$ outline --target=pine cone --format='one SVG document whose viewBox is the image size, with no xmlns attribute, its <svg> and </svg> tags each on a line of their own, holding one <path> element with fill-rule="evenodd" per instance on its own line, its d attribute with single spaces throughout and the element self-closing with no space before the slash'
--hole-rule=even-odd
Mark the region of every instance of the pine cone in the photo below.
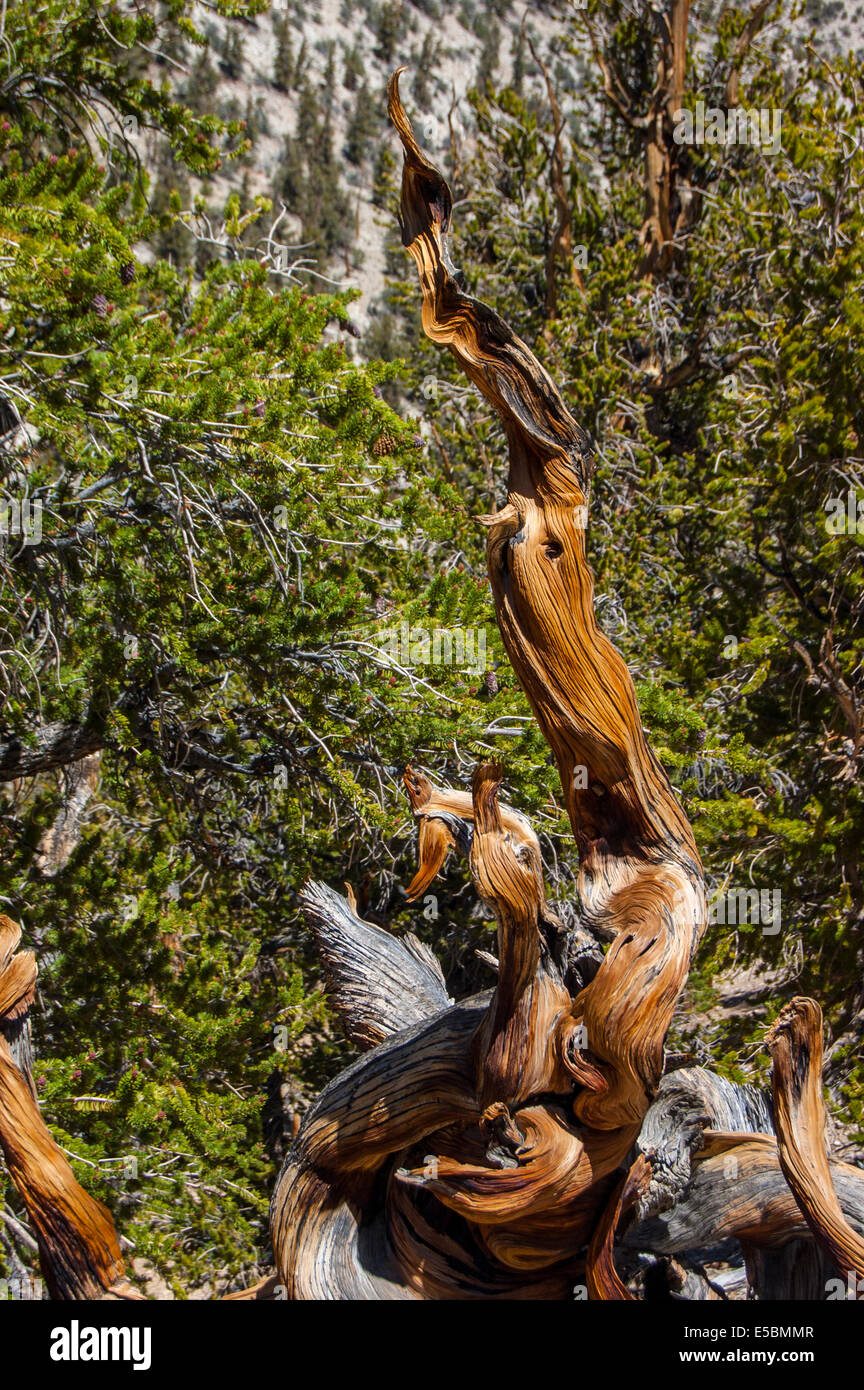
<svg viewBox="0 0 864 1390">
<path fill-rule="evenodd" d="M 136 266 L 134 260 L 123 265 L 120 270 L 120 278 L 123 285 L 129 285 L 135 280 L 136 274 Z"/>
<path fill-rule="evenodd" d="M 104 294 L 100 293 L 93 298 L 92 306 L 98 317 L 103 318 L 107 317 L 108 307 L 108 302 L 107 298 Z"/>
<path fill-rule="evenodd" d="M 399 444 L 398 437 L 384 433 L 375 442 L 372 447 L 373 455 L 377 457 L 393 453 Z"/>
</svg>

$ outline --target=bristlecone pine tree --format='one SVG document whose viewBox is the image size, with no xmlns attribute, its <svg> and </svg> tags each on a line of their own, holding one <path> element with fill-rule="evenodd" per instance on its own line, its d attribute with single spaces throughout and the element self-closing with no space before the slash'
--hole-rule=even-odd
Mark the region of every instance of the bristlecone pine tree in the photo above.
<svg viewBox="0 0 864 1390">
<path fill-rule="evenodd" d="M 445 247 L 451 212 L 450 188 L 418 147 L 400 101 L 397 72 L 390 83 L 390 114 L 404 146 L 401 236 L 419 271 L 425 332 L 448 349 L 503 420 L 511 455 L 507 501 L 487 522 L 489 573 L 502 640 L 554 758 L 580 858 L 581 923 L 570 930 L 546 898 L 539 842 L 527 818 L 500 800 L 502 768 L 488 761 L 477 766 L 470 791 L 442 788 L 408 767 L 404 784 L 419 830 L 419 867 L 407 893 L 414 900 L 429 887 L 453 849 L 465 856 L 475 889 L 498 920 L 494 989 L 454 1004 L 435 956 L 412 936 L 399 941 L 358 916 L 355 903 L 316 883 L 305 889 L 304 907 L 325 965 L 332 1001 L 362 1058 L 328 1085 L 305 1118 L 273 1194 L 270 1220 L 276 1273 L 242 1296 L 303 1299 L 572 1298 L 575 1287 L 596 1300 L 633 1299 L 620 1269 L 633 1251 L 654 1259 L 657 1276 L 689 1298 L 716 1295 L 673 1257 L 731 1236 L 741 1242 L 756 1297 L 823 1297 L 828 1278 L 864 1277 L 864 1173 L 827 1155 L 821 1086 L 822 1016 L 815 1001 L 799 997 L 781 1011 L 765 1040 L 773 1061 L 772 1094 L 729 1082 L 699 1066 L 665 1070 L 664 1040 L 707 919 L 705 879 L 690 825 L 643 732 L 629 669 L 596 624 L 585 536 L 593 447 L 538 360 L 495 312 L 460 291 Z M 40 1117 L 28 1065 L 27 1018 L 37 975 L 32 952 L 15 953 L 20 931 L 5 917 L 0 926 L 0 1145 L 38 1237 L 43 1270 L 53 1295 L 60 1298 L 133 1297 L 111 1216 L 83 1191 Z"/>
</svg>

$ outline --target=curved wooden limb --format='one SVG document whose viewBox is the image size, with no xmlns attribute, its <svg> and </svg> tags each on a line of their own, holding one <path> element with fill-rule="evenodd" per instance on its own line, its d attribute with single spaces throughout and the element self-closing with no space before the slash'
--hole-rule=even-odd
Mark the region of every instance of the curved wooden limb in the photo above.
<svg viewBox="0 0 864 1390">
<path fill-rule="evenodd" d="M 271 1203 L 271 1233 L 277 1270 L 291 1299 L 402 1297 L 403 1280 L 393 1277 L 390 1255 L 379 1232 L 371 1246 L 360 1243 L 361 1230 L 368 1228 L 382 1208 L 383 1194 L 374 1199 L 375 1183 L 390 1158 L 447 1123 L 478 1121 L 480 1112 L 474 1093 L 470 1046 L 488 1000 L 484 997 L 455 1006 L 381 1044 L 332 1081 L 306 1116 L 277 1181 Z"/>
<path fill-rule="evenodd" d="M 403 242 L 417 265 L 422 293 L 424 330 L 433 341 L 447 346 L 503 419 L 511 452 L 507 504 L 489 523 L 487 558 L 499 625 L 512 663 L 554 755 L 581 859 L 579 892 L 594 926 L 618 939 L 573 1009 L 574 1021 L 585 1025 L 604 1080 L 576 1097 L 576 1117 L 596 1128 L 613 1128 L 640 1120 L 662 1075 L 664 1038 L 706 919 L 703 877 L 692 831 L 664 773 L 645 740 L 629 673 L 620 655 L 596 625 L 585 541 L 592 453 L 589 438 L 571 416 L 553 382 L 529 349 L 493 311 L 459 290 L 444 240 L 450 224 L 451 196 L 445 180 L 419 149 L 399 97 L 397 72 L 390 82 L 390 112 L 404 149 L 401 213 Z"/>
<path fill-rule="evenodd" d="M 652 1176 L 648 1189 L 637 1203 L 637 1224 L 628 1231 L 623 1242 L 632 1249 L 661 1254 L 682 1254 L 735 1239 L 744 1251 L 750 1285 L 757 1298 L 824 1299 L 830 1268 L 822 1258 L 784 1175 L 773 1130 L 770 1093 L 751 1086 L 736 1085 L 700 1067 L 674 1072 L 664 1077 L 657 1098 L 645 1118 L 636 1147 L 651 1158 Z M 846 1222 L 855 1232 L 864 1229 L 864 1175 L 859 1168 L 831 1161 L 830 1174 Z"/>
<path fill-rule="evenodd" d="M 569 996 L 554 956 L 555 935 L 545 893 L 539 843 L 526 818 L 499 804 L 500 766 L 489 763 L 476 768 L 469 809 L 465 793 L 436 794 L 429 783 L 419 787 L 406 779 L 414 806 L 437 813 L 441 808 L 471 829 L 469 859 L 474 885 L 498 920 L 498 981 L 474 1042 L 477 1096 L 484 1109 L 479 1128 L 454 1127 L 425 1140 L 422 1161 L 395 1175 L 403 1182 L 418 1185 L 479 1231 L 485 1248 L 501 1263 L 515 1269 L 542 1269 L 569 1260 L 591 1234 L 598 1207 L 606 1198 L 606 1179 L 620 1164 L 636 1137 L 636 1126 L 606 1132 L 579 1128 L 566 1116 L 573 1089 L 592 1073 L 592 1062 L 579 1049 Z M 560 1094 L 562 1103 L 530 1103 L 532 1098 L 551 1094 Z"/>
<path fill-rule="evenodd" d="M 325 971 L 328 996 L 336 1009 L 348 1038 L 363 1050 L 379 1045 L 383 1040 L 428 1019 L 452 1004 L 438 961 L 431 950 L 410 933 L 400 939 L 358 917 L 351 902 L 322 883 L 309 883 L 300 894 L 300 904 L 315 939 Z"/>
<path fill-rule="evenodd" d="M 846 1219 L 832 1181 L 832 1170 L 825 1147 L 826 1112 L 822 1096 L 822 1011 L 812 999 L 798 997 L 785 1006 L 771 1028 L 766 1041 L 772 1057 L 772 1088 L 775 1124 L 780 1163 L 792 1193 L 819 1246 L 845 1278 L 864 1279 L 864 1240 Z"/>
<path fill-rule="evenodd" d="M 471 1134 L 455 1129 L 428 1138 L 422 1166 L 397 1170 L 397 1178 L 431 1192 L 445 1206 L 479 1229 L 485 1247 L 505 1264 L 518 1268 L 540 1268 L 570 1260 L 589 1238 L 606 1193 L 605 1179 L 616 1171 L 632 1144 L 633 1132 L 610 1134 L 578 1129 L 563 1107 L 548 1103 L 525 1106 L 512 1112 L 505 1104 L 495 1102 L 484 1111 L 479 1130 Z"/>
<path fill-rule="evenodd" d="M 143 1297 L 126 1281 L 124 1263 L 110 1211 L 81 1188 L 67 1159 L 52 1138 L 42 1118 L 32 1086 L 16 1065 L 6 1034 L 24 1019 L 33 1001 L 38 967 L 31 952 L 14 953 L 21 936 L 20 928 L 7 917 L 0 917 L 0 1144 L 8 1171 L 24 1202 L 38 1242 L 41 1269 L 52 1298 L 70 1300 Z"/>
<path fill-rule="evenodd" d="M 285 1162 L 271 1204 L 271 1233 L 278 1276 L 289 1300 L 366 1301 L 393 1301 L 416 1297 L 393 1256 L 385 1226 L 381 1204 L 373 1201 L 375 1170 L 368 1175 L 357 1173 L 339 1183 L 304 1160 L 301 1137 Z"/>
<path fill-rule="evenodd" d="M 636 1216 L 640 1222 L 672 1208 L 686 1197 L 696 1161 L 704 1155 L 706 1131 L 745 1135 L 760 1133 L 771 1135 L 773 1128 L 768 1094 L 754 1087 L 733 1083 L 701 1067 L 692 1067 L 667 1073 L 661 1081 L 656 1098 L 643 1120 L 635 1147 L 651 1162 L 651 1179 L 647 1190 L 639 1197 Z"/>
<path fill-rule="evenodd" d="M 773 1137 L 757 1134 L 717 1134 L 709 1136 L 704 1155 L 694 1160 L 693 1177 L 684 1195 L 667 1210 L 627 1230 L 623 1244 L 635 1250 L 660 1254 L 681 1254 L 718 1245 L 731 1238 L 740 1244 L 746 1263 L 748 1282 L 757 1300 L 824 1300 L 829 1293 L 833 1268 L 821 1253 L 785 1179 Z M 847 1221 L 860 1232 L 864 1229 L 864 1172 L 850 1165 L 831 1164 L 831 1178 Z"/>
<path fill-rule="evenodd" d="M 589 1236 L 598 1204 L 605 1200 L 608 1177 L 619 1165 L 635 1138 L 636 1126 L 609 1133 L 578 1131 L 561 1105 L 524 1103 L 557 1092 L 566 1107 L 574 1091 L 571 1000 L 552 952 L 561 926 L 546 902 L 539 843 L 526 817 L 499 805 L 500 767 L 489 764 L 477 768 L 471 794 L 438 791 L 409 770 L 405 781 L 421 823 L 446 815 L 449 835 L 468 850 L 474 885 L 498 917 L 498 976 L 493 994 L 440 1013 L 437 1018 L 386 1042 L 331 1084 L 307 1117 L 274 1193 L 272 1230 L 278 1265 L 291 1297 L 402 1298 L 411 1289 L 439 1298 L 448 1283 L 464 1297 L 537 1296 L 524 1283 L 524 1272 L 567 1264 Z M 353 962 L 331 964 L 331 970 L 362 972 L 373 941 L 373 971 L 379 970 L 377 951 L 391 949 L 336 898 L 345 927 L 335 936 L 327 925 L 329 949 L 352 956 L 358 938 L 362 955 Z M 361 980 L 340 996 L 348 1009 L 357 998 L 362 1017 L 369 1002 Z M 332 919 L 335 894 L 317 901 Z M 388 1167 L 392 1173 L 385 1199 L 381 1185 Z"/>
<path fill-rule="evenodd" d="M 578 1275 L 580 1261 L 571 1259 L 563 1266 L 558 1256 L 539 1263 L 502 1260 L 484 1237 L 490 1228 L 469 1224 L 447 1209 L 421 1187 L 411 1185 L 393 1177 L 388 1194 L 387 1206 L 390 1241 L 400 1264 L 406 1284 L 423 1299 L 496 1300 L 566 1300 L 572 1296 L 572 1286 Z M 496 1235 L 502 1228 L 494 1227 Z"/>
<path fill-rule="evenodd" d="M 434 880 L 441 871 L 451 850 L 455 848 L 471 863 L 475 816 L 475 795 L 473 791 L 433 786 L 429 778 L 408 766 L 404 775 L 404 782 L 414 816 L 419 824 L 418 869 L 407 891 L 409 901 L 417 898 Z M 552 957 L 561 969 L 566 969 L 570 942 L 561 919 L 547 901 L 539 840 L 528 816 L 499 800 L 495 794 L 500 833 L 506 836 L 515 853 L 527 858 L 538 867 L 534 889 L 537 900 L 537 918 L 541 934 Z M 584 957 L 596 941 L 584 928 L 580 928 L 578 942 L 573 944 Z"/>
<path fill-rule="evenodd" d="M 541 912 L 547 911 L 539 846 L 534 835 L 515 838 L 505 827 L 497 799 L 502 771 L 497 764 L 482 764 L 475 771 L 473 786 L 474 833 L 470 853 L 471 872 L 480 897 L 494 910 L 498 921 L 498 976 L 493 996 L 474 1043 L 477 1097 L 484 1108 L 496 1102 L 511 1105 L 545 1093 L 570 1094 L 573 1082 L 565 1064 L 560 1030 L 569 1018 L 571 1000 L 540 929 Z"/>
<path fill-rule="evenodd" d="M 640 1195 L 645 1191 L 650 1180 L 650 1165 L 643 1155 L 639 1155 L 619 1183 L 597 1226 L 589 1248 L 586 1264 L 586 1281 L 590 1299 L 604 1301 L 635 1301 L 634 1295 L 624 1285 L 615 1268 L 613 1250 L 616 1232 L 621 1218 L 632 1209 Z"/>
<path fill-rule="evenodd" d="M 774 1138 L 768 1134 L 707 1134 L 703 1153 L 695 1158 L 691 1179 L 681 1197 L 665 1209 L 647 1217 L 627 1233 L 626 1243 L 634 1248 L 672 1254 L 703 1247 L 733 1236 L 746 1245 L 775 1250 L 792 1240 L 807 1236 L 809 1228 L 784 1176 Z M 832 1162 L 829 1171 L 847 1221 L 858 1231 L 864 1230 L 864 1173 L 852 1165 Z"/>
</svg>

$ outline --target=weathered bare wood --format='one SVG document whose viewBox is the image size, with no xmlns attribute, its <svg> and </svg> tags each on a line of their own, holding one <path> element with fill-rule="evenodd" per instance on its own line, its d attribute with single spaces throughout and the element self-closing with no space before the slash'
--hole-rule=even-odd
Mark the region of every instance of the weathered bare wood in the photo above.
<svg viewBox="0 0 864 1390">
<path fill-rule="evenodd" d="M 324 965 L 328 995 L 337 1011 L 348 1038 L 363 1049 L 374 1047 L 386 1038 L 431 1017 L 452 1004 L 439 964 L 431 951 L 411 933 L 400 940 L 379 927 L 361 920 L 347 900 L 322 883 L 310 883 L 301 893 L 300 902 Z"/>
<path fill-rule="evenodd" d="M 419 897 L 443 869 L 450 851 L 456 848 L 470 863 L 474 831 L 475 801 L 473 792 L 433 786 L 429 779 L 409 766 L 405 771 L 404 781 L 415 819 L 419 822 L 418 853 L 418 868 L 407 891 L 409 902 Z M 564 971 L 569 968 L 571 947 L 573 952 L 573 969 L 586 972 L 586 959 L 596 945 L 596 936 L 580 927 L 568 934 L 561 919 L 547 901 L 543 877 L 539 840 L 528 818 L 522 813 L 499 800 L 496 793 L 495 800 L 499 825 L 519 854 L 526 856 L 536 866 L 535 881 L 537 922 L 545 945 L 556 965 Z M 602 956 L 598 951 L 597 966 Z"/>
<path fill-rule="evenodd" d="M 384 1202 L 371 1203 L 377 1177 L 389 1158 L 443 1125 L 480 1115 L 473 1092 L 470 1043 L 483 1011 L 483 1003 L 450 1007 L 431 1020 L 384 1042 L 331 1082 L 306 1116 L 278 1180 L 271 1203 L 271 1235 L 277 1269 L 291 1299 L 405 1297 L 408 1286 L 393 1263 L 380 1220 L 374 1224 Z"/>
<path fill-rule="evenodd" d="M 498 805 L 499 766 L 483 765 L 475 772 L 473 792 L 475 829 L 471 849 L 471 868 L 480 896 L 492 907 L 498 920 L 498 975 L 492 1001 L 475 1041 L 476 1090 L 482 1105 L 518 1103 L 540 1093 L 567 1093 L 570 1082 L 562 1049 L 555 1046 L 556 1031 L 569 1013 L 571 1000 L 540 930 L 541 904 L 545 909 L 545 892 L 538 846 L 527 841 L 516 844 L 505 829 Z"/>
<path fill-rule="evenodd" d="M 744 1250 L 749 1284 L 758 1299 L 824 1299 L 829 1264 L 818 1252 L 786 1181 L 773 1135 L 770 1093 L 748 1086 L 738 1086 L 699 1067 L 667 1074 L 640 1131 L 637 1148 L 651 1159 L 651 1182 L 637 1204 L 637 1223 L 624 1236 L 624 1245 L 636 1249 L 680 1254 L 733 1237 Z M 864 1173 L 850 1165 L 832 1164 L 830 1170 L 847 1218 L 858 1228 L 864 1216 Z"/>
<path fill-rule="evenodd" d="M 14 954 L 21 935 L 20 928 L 7 917 L 0 917 L 0 1146 L 9 1173 L 22 1198 L 38 1242 L 41 1270 L 54 1299 L 140 1298 L 140 1294 L 126 1281 L 124 1264 L 112 1217 L 106 1208 L 86 1193 L 74 1177 L 70 1164 L 52 1138 L 42 1118 L 32 1087 L 16 1065 L 4 1031 L 24 1018 L 33 1001 L 37 971 L 35 959 L 30 951 Z"/>
<path fill-rule="evenodd" d="M 836 1170 L 829 1162 L 825 1144 L 826 1113 L 822 1095 L 822 1012 L 813 999 L 797 998 L 785 1006 L 771 1028 L 767 1041 L 772 1057 L 772 1092 L 780 1164 L 795 1200 L 820 1247 L 845 1279 L 864 1280 L 864 1239 L 847 1220 L 832 1179 Z"/>
<path fill-rule="evenodd" d="M 580 895 L 592 922 L 617 938 L 594 978 L 573 1004 L 573 1024 L 585 1024 L 597 1065 L 583 1072 L 575 1109 L 584 1124 L 612 1128 L 641 1119 L 662 1073 L 663 1040 L 706 918 L 702 871 L 691 830 L 664 773 L 646 743 L 629 673 L 619 654 L 598 629 L 593 610 L 593 583 L 585 552 L 585 520 L 591 464 L 590 440 L 567 410 L 554 384 L 529 350 L 492 310 L 460 292 L 445 246 L 452 200 L 445 180 L 419 149 L 398 95 L 398 72 L 390 82 L 390 114 L 403 142 L 404 158 L 401 212 L 403 242 L 417 265 L 422 293 L 424 330 L 433 341 L 450 348 L 474 384 L 486 395 L 505 423 L 510 453 L 507 505 L 489 520 L 488 564 L 499 625 L 512 663 L 554 755 L 580 854 Z"/>
<path fill-rule="evenodd" d="M 699 1066 L 668 1072 L 660 1083 L 657 1097 L 643 1119 L 636 1148 L 651 1161 L 651 1181 L 637 1203 L 637 1216 L 640 1221 L 668 1209 L 684 1198 L 692 1177 L 694 1160 L 703 1148 L 706 1130 L 747 1134 L 759 1131 L 770 1135 L 773 1130 L 768 1094 L 750 1086 L 737 1085 Z"/>
<path fill-rule="evenodd" d="M 603 1301 L 634 1301 L 634 1296 L 620 1278 L 615 1268 L 613 1252 L 614 1239 L 619 1222 L 632 1208 L 650 1180 L 650 1166 L 643 1155 L 639 1155 L 619 1183 L 595 1230 L 589 1249 L 586 1264 L 587 1287 L 590 1298 Z"/>
<path fill-rule="evenodd" d="M 291 1297 L 394 1298 L 411 1289 L 425 1297 L 512 1297 L 565 1296 L 566 1276 L 550 1271 L 569 1263 L 591 1232 L 597 1201 L 605 1200 L 609 1181 L 636 1137 L 636 1125 L 610 1132 L 580 1130 L 559 1106 L 522 1104 L 530 1095 L 573 1094 L 571 1067 L 558 1038 L 559 1024 L 569 1030 L 570 1000 L 546 937 L 548 910 L 537 841 L 526 819 L 498 806 L 499 768 L 485 765 L 476 772 L 471 800 L 411 784 L 416 805 L 444 812 L 453 841 L 470 844 L 470 865 L 476 888 L 499 918 L 498 975 L 493 993 L 447 1010 L 429 1023 L 382 1044 L 324 1092 L 306 1119 L 274 1193 L 272 1231 L 279 1269 Z M 437 1221 L 418 1202 L 428 1193 L 437 1200 Z M 463 1219 L 457 1234 L 448 1223 L 447 1211 Z M 525 1283 L 525 1270 L 550 1272 Z"/>
<path fill-rule="evenodd" d="M 64 800 L 55 820 L 41 838 L 33 864 L 44 878 L 53 878 L 65 867 L 80 840 L 83 814 L 98 785 L 101 762 L 101 751 L 97 751 L 70 764 L 64 772 Z"/>
<path fill-rule="evenodd" d="M 729 1237 L 760 1248 L 777 1249 L 791 1240 L 808 1237 L 808 1226 L 784 1177 L 773 1136 L 758 1134 L 736 1134 L 695 1161 L 692 1178 L 683 1196 L 673 1206 L 641 1222 L 627 1233 L 625 1241 L 634 1248 L 672 1254 L 707 1246 Z M 832 1180 L 846 1218 L 856 1231 L 864 1231 L 864 1172 L 850 1164 L 831 1164 Z"/>
<path fill-rule="evenodd" d="M 31 776 L 60 768 L 105 747 L 105 735 L 97 726 L 57 722 L 40 727 L 36 732 L 34 745 L 28 748 L 20 736 L 10 735 L 0 740 L 0 782 Z"/>
</svg>

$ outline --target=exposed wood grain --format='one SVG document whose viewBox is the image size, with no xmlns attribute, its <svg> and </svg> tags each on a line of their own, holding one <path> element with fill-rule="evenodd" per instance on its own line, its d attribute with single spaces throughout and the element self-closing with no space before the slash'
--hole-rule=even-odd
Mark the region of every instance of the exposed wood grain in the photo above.
<svg viewBox="0 0 864 1390">
<path fill-rule="evenodd" d="M 650 1180 L 650 1166 L 644 1156 L 639 1155 L 619 1183 L 597 1226 L 590 1244 L 586 1264 L 587 1287 L 590 1299 L 603 1301 L 634 1301 L 634 1296 L 620 1278 L 614 1264 L 613 1247 L 616 1231 L 620 1221 L 632 1208 Z"/>
<path fill-rule="evenodd" d="M 370 1048 L 402 1030 L 428 1018 L 451 1004 L 436 957 L 411 933 L 400 941 L 376 925 L 360 920 L 347 900 L 322 883 L 309 883 L 300 896 L 301 907 L 314 936 L 325 971 L 328 995 L 341 1019 L 347 1036 L 360 1048 Z"/>
<path fill-rule="evenodd" d="M 662 1075 L 663 1040 L 706 918 L 702 871 L 691 828 L 644 735 L 631 678 L 620 655 L 597 626 L 593 604 L 593 581 L 585 551 L 585 522 L 592 457 L 589 437 L 571 416 L 553 382 L 529 349 L 491 309 L 460 291 L 446 247 L 452 201 L 446 181 L 419 149 L 399 98 L 397 72 L 390 83 L 390 113 L 404 150 L 401 216 L 403 242 L 419 270 L 425 333 L 435 342 L 450 349 L 472 381 L 496 408 L 506 428 L 510 457 L 507 503 L 489 522 L 487 558 L 499 626 L 512 663 L 554 755 L 581 858 L 579 891 L 592 922 L 617 938 L 595 977 L 573 1004 L 573 1022 L 585 1024 L 598 1064 L 575 1103 L 578 1118 L 598 1129 L 640 1120 Z"/>
<path fill-rule="evenodd" d="M 773 1132 L 770 1098 L 766 1093 L 751 1086 L 736 1085 L 700 1066 L 670 1072 L 663 1077 L 655 1100 L 644 1118 L 637 1142 L 637 1149 L 651 1161 L 651 1182 L 637 1203 L 637 1215 L 640 1220 L 669 1209 L 684 1198 L 691 1180 L 695 1160 L 704 1153 L 706 1131 L 744 1134 Z"/>
<path fill-rule="evenodd" d="M 833 1182 L 833 1171 L 825 1147 L 826 1112 L 822 1096 L 822 1012 L 813 999 L 798 997 L 783 1008 L 766 1039 L 772 1058 L 772 1089 L 779 1156 L 782 1169 L 796 1201 L 819 1246 L 845 1278 L 864 1279 L 864 1239 L 847 1221 Z"/>
<path fill-rule="evenodd" d="M 695 1162 L 692 1179 L 683 1197 L 664 1212 L 649 1218 L 627 1233 L 626 1242 L 637 1248 L 666 1253 L 678 1253 L 712 1244 L 729 1237 L 763 1248 L 779 1248 L 794 1239 L 808 1236 L 808 1227 L 781 1169 L 775 1141 L 770 1135 L 738 1135 L 721 1150 Z M 850 1164 L 831 1164 L 831 1176 L 845 1215 L 858 1231 L 864 1230 L 864 1173 Z"/>
<path fill-rule="evenodd" d="M 35 959 L 30 951 L 14 954 L 22 932 L 8 917 L 0 917 L 0 1145 L 8 1172 L 22 1198 L 37 1239 L 42 1272 L 53 1299 L 140 1298 L 140 1294 L 125 1279 L 125 1268 L 111 1213 L 81 1188 L 65 1155 L 55 1143 L 42 1118 L 32 1086 L 16 1065 L 5 1031 L 21 1022 L 33 1001 L 37 973 Z"/>
</svg>

